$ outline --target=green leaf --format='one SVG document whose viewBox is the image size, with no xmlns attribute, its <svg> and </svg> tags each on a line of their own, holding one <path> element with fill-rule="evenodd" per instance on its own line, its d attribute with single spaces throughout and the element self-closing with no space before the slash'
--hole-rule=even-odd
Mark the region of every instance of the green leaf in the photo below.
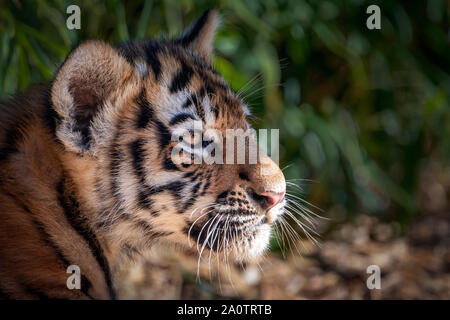
<svg viewBox="0 0 450 320">
<path fill-rule="evenodd" d="M 144 4 L 144 7 L 138 22 L 136 35 L 135 39 L 141 39 L 145 38 L 147 34 L 146 34 L 148 27 L 149 22 L 150 20 L 152 5 L 152 1 L 150 0 L 146 0 Z"/>
</svg>

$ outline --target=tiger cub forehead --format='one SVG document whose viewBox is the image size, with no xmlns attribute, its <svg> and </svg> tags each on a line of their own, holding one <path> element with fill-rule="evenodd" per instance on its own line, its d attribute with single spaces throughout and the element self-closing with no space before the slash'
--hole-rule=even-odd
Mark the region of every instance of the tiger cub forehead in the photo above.
<svg viewBox="0 0 450 320">
<path fill-rule="evenodd" d="M 137 71 L 143 83 L 144 92 L 139 93 L 145 95 L 152 108 L 160 113 L 161 120 L 172 126 L 181 123 L 191 121 L 201 121 L 208 127 L 220 130 L 231 129 L 247 129 L 248 125 L 246 119 L 249 115 L 247 106 L 230 87 L 219 73 L 213 68 L 212 63 L 198 53 L 182 47 L 175 43 L 160 43 L 152 41 L 144 42 L 128 42 L 117 46 L 118 51 Z"/>
</svg>

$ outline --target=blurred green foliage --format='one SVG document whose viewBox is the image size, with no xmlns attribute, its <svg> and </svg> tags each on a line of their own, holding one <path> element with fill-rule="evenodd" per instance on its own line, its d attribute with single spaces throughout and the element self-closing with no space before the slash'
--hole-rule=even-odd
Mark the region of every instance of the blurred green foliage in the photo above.
<svg viewBox="0 0 450 320">
<path fill-rule="evenodd" d="M 357 212 L 370 213 L 406 225 L 418 212 L 417 193 L 420 167 L 431 158 L 447 165 L 450 158 L 450 119 L 449 104 L 450 82 L 449 10 L 446 0 L 412 2 L 345 0 L 333 1 L 257 0 L 195 1 L 191 0 L 141 1 L 79 1 L 51 0 L 33 1 L 15 0 L 0 3 L 0 98 L 50 78 L 73 46 L 85 39 L 102 39 L 112 43 L 128 39 L 170 37 L 176 35 L 206 8 L 219 7 L 223 22 L 215 41 L 216 51 L 215 64 L 235 90 L 240 90 L 258 119 L 255 123 L 256 127 L 280 128 L 281 142 L 281 167 L 288 165 L 284 172 L 288 179 L 311 179 L 315 181 L 298 180 L 309 200 L 324 209 L 344 212 L 344 217 Z M 379 4 L 382 13 L 381 30 L 367 30 L 366 25 L 366 7 L 371 4 Z M 75 3 L 81 7 L 81 30 L 67 30 L 66 25 L 66 7 Z"/>
</svg>

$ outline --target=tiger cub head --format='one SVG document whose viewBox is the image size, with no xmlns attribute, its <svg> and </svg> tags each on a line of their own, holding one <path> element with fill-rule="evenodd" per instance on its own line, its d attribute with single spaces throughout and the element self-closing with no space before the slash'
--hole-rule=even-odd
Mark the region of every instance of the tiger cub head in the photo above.
<svg viewBox="0 0 450 320">
<path fill-rule="evenodd" d="M 51 91 L 51 101 L 58 115 L 56 134 L 67 154 L 87 163 L 86 170 L 71 170 L 76 175 L 88 175 L 83 184 L 77 186 L 84 198 L 85 205 L 94 211 L 96 227 L 123 247 L 146 248 L 156 240 L 213 253 L 231 253 L 237 260 L 258 257 L 268 246 L 272 225 L 283 212 L 286 183 L 282 172 L 274 162 L 259 149 L 255 162 L 248 161 L 252 156 L 249 146 L 254 142 L 247 119 L 249 115 L 245 103 L 215 70 L 212 61 L 212 42 L 218 21 L 216 12 L 212 10 L 204 13 L 181 38 L 165 42 L 145 41 L 125 43 L 114 47 L 99 41 L 86 41 L 72 51 L 53 79 Z M 238 141 L 231 148 L 227 143 L 227 131 L 244 134 L 244 147 L 238 147 Z M 238 161 L 239 153 L 243 154 L 244 161 Z"/>
</svg>

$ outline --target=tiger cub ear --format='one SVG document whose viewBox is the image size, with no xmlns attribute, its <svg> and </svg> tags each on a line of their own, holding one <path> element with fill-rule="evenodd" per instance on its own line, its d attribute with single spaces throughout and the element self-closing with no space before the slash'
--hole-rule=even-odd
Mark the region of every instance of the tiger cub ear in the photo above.
<svg viewBox="0 0 450 320">
<path fill-rule="evenodd" d="M 219 24 L 219 20 L 218 15 L 216 9 L 212 9 L 204 12 L 198 20 L 189 28 L 184 32 L 183 36 L 176 41 L 185 47 L 193 51 L 201 54 L 208 59 L 210 59 L 213 48 L 213 44 L 214 36 L 216 30 Z"/>
<path fill-rule="evenodd" d="M 124 94 L 126 85 L 133 76 L 133 69 L 123 57 L 119 55 L 113 47 L 100 41 L 88 41 L 81 44 L 71 52 L 55 76 L 51 89 L 51 99 L 53 106 L 59 117 L 59 121 L 56 131 L 57 136 L 69 150 L 80 153 L 95 153 L 95 148 L 108 131 L 107 115 L 113 113 L 118 97 Z"/>
</svg>

